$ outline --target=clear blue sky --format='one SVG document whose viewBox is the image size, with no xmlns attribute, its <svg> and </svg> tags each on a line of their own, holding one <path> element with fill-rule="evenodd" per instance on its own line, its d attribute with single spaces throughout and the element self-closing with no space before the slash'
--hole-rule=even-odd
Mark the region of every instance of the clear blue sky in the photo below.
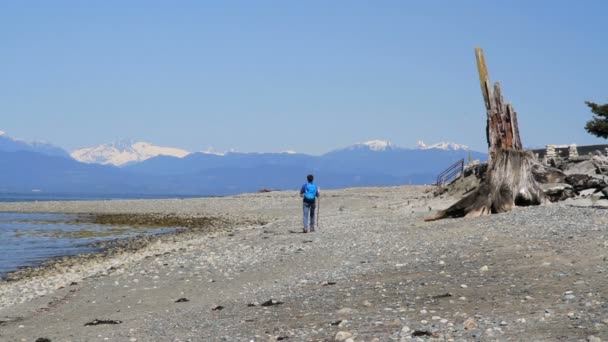
<svg viewBox="0 0 608 342">
<path fill-rule="evenodd" d="M 485 115 L 475 63 L 474 46 L 484 48 L 492 81 L 500 81 L 506 97 L 517 109 L 524 146 L 543 146 L 548 143 L 605 143 L 585 132 L 584 123 L 592 117 L 583 101 L 608 102 L 608 1 L 309 1 L 4 1 L 0 2 L 0 128 L 13 136 L 33 140 L 44 140 L 71 149 L 129 138 L 196 151 L 212 146 L 219 150 L 260 151 L 295 151 L 316 154 L 364 140 L 387 139 L 401 146 L 412 147 L 419 138 L 427 142 L 454 141 L 485 152 Z"/>
</svg>

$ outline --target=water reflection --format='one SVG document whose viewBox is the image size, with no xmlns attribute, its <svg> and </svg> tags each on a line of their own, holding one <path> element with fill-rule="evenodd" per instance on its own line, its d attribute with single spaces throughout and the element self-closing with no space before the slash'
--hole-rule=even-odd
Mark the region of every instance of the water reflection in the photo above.
<svg viewBox="0 0 608 342">
<path fill-rule="evenodd" d="M 99 225 L 88 222 L 87 218 L 76 215 L 25 213 L 0 213 L 0 278 L 8 272 L 13 271 L 20 267 L 37 265 L 50 258 L 60 256 L 94 252 L 97 248 L 90 246 L 95 242 L 144 235 L 163 233 L 177 228 L 153 228 L 139 227 Z"/>
</svg>

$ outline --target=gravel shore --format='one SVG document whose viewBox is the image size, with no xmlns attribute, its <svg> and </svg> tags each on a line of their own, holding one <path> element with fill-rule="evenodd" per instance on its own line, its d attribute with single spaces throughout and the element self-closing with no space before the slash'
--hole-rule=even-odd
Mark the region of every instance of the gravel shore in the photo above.
<svg viewBox="0 0 608 342">
<path fill-rule="evenodd" d="M 205 199 L 14 203 L 0 203 L 0 211 L 74 213 L 109 219 L 108 223 L 150 223 L 150 217 L 192 223 L 181 233 L 152 238 L 139 246 L 96 257 L 73 259 L 0 285 L 0 341 L 35 341 L 43 337 L 55 341 L 345 341 L 596 341 L 608 340 L 608 213 L 602 209 L 571 207 L 561 204 L 516 209 L 509 213 L 473 219 L 450 219 L 424 223 L 423 217 L 454 202 L 454 198 L 432 198 L 424 186 L 365 188 L 322 191 L 319 232 L 302 234 L 301 201 L 296 192 L 274 192 Z"/>
</svg>

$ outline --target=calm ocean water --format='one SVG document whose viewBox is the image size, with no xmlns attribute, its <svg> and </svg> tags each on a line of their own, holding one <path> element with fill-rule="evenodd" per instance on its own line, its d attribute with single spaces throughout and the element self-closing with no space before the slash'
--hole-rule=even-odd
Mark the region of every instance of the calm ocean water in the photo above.
<svg viewBox="0 0 608 342">
<path fill-rule="evenodd" d="M 61 194 L 39 193 L 32 192 L 28 194 L 12 194 L 0 193 L 0 202 L 20 202 L 43 201 L 71 201 L 94 200 L 107 200 L 130 199 L 155 199 L 178 198 L 187 198 L 206 197 L 204 196 L 195 196 L 173 195 L 126 195 L 122 194 L 116 195 L 106 195 L 72 194 Z"/>
<path fill-rule="evenodd" d="M 77 222 L 78 215 L 56 214 L 22 213 L 0 213 L 0 279 L 10 272 L 22 267 L 35 266 L 53 257 L 73 255 L 95 252 L 99 249 L 91 245 L 95 242 L 144 235 L 156 234 L 170 231 L 176 228 L 154 228 L 119 226 L 99 225 L 91 223 Z M 183 198 L 183 196 L 131 196 L 97 196 L 49 195 L 37 194 L 29 195 L 0 194 L 0 202 L 33 201 L 129 199 L 156 198 Z"/>
<path fill-rule="evenodd" d="M 91 245 L 95 242 L 142 235 L 156 234 L 170 231 L 176 228 L 154 228 L 119 226 L 98 225 L 91 223 L 76 222 L 78 215 L 48 214 L 18 213 L 0 213 L 0 279 L 9 272 L 25 266 L 36 266 L 46 260 L 54 257 L 94 252 L 99 250 Z"/>
</svg>

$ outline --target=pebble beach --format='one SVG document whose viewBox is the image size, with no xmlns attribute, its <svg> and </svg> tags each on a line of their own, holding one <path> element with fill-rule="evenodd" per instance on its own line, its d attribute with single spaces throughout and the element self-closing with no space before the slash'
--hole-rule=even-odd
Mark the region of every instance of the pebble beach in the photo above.
<svg viewBox="0 0 608 342">
<path fill-rule="evenodd" d="M 424 217 L 457 201 L 453 196 L 433 197 L 427 186 L 404 186 L 330 190 L 322 191 L 319 228 L 315 233 L 302 234 L 301 201 L 296 191 L 280 191 L 215 198 L 186 199 L 0 203 L 2 212 L 66 213 L 92 217 L 104 224 L 178 225 L 184 227 L 179 232 L 112 242 L 99 254 L 56 259 L 45 265 L 19 272 L 0 284 L 0 341 L 432 341 L 607 341 L 608 333 L 608 211 L 599 208 L 570 206 L 562 203 L 516 209 L 508 213 L 472 219 L 449 219 L 424 223 Z"/>
</svg>

